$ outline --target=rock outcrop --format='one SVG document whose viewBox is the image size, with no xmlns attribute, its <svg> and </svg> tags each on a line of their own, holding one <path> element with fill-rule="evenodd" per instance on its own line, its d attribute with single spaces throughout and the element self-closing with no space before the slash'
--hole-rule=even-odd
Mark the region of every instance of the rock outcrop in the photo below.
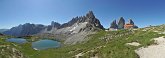
<svg viewBox="0 0 165 58">
<path fill-rule="evenodd" d="M 130 24 L 134 25 L 134 23 L 132 19 L 129 19 L 128 24 Z"/>
<path fill-rule="evenodd" d="M 58 28 L 62 25 L 60 23 L 52 21 L 51 24 L 52 27 Z"/>
<path fill-rule="evenodd" d="M 110 28 L 117 29 L 118 29 L 118 25 L 116 24 L 116 20 L 114 20 L 111 24 Z"/>
<path fill-rule="evenodd" d="M 70 21 L 61 25 L 60 28 L 70 27 L 71 26 L 77 22 L 79 18 L 77 17 L 75 18 L 74 18 Z"/>
<path fill-rule="evenodd" d="M 47 31 L 49 31 L 60 28 L 61 24 L 57 22 L 52 21 L 50 26 L 49 24 L 47 27 Z"/>
<path fill-rule="evenodd" d="M 146 47 L 142 47 L 135 50 L 136 53 L 138 54 L 139 58 L 165 58 L 165 54 L 164 56 L 165 50 L 165 38 L 163 37 L 161 37 L 157 38 L 151 39 L 155 41 L 153 42 L 157 45 L 151 45 Z"/>
<path fill-rule="evenodd" d="M 119 21 L 118 22 L 118 28 L 120 29 L 124 29 L 125 21 L 123 17 L 120 17 Z"/>
<path fill-rule="evenodd" d="M 10 45 L 0 45 L 0 58 L 26 58 L 28 57 L 24 57 L 26 56 L 20 51 L 14 47 L 13 47 Z"/>
</svg>

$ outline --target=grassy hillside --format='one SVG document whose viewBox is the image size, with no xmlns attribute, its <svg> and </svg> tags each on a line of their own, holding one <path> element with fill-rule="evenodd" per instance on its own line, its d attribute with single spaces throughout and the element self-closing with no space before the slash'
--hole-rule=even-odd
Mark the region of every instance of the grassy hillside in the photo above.
<svg viewBox="0 0 165 58">
<path fill-rule="evenodd" d="M 6 38 L 11 38 L 11 36 L 7 36 L 3 35 L 4 36 L 0 35 L 0 58 L 25 58 L 25 57 L 20 50 L 16 49 L 20 46 L 17 46 L 17 44 L 6 42 L 5 41 Z"/>
<path fill-rule="evenodd" d="M 95 34 L 89 35 L 89 40 L 81 43 L 79 43 L 75 45 L 69 45 L 63 46 L 59 48 L 53 49 L 42 50 L 36 51 L 31 48 L 31 42 L 24 44 L 15 44 L 17 45 L 18 45 L 17 48 L 19 50 L 27 57 L 25 58 L 72 58 L 76 56 L 74 55 L 79 55 L 83 58 L 97 57 L 102 58 L 138 58 L 138 55 L 133 51 L 136 49 L 143 46 L 147 46 L 153 44 L 154 44 L 152 40 L 151 42 L 151 39 L 156 38 L 162 36 L 164 36 L 164 34 L 158 34 L 157 32 L 149 31 L 144 31 L 144 29 L 139 29 L 137 30 L 127 30 L 111 31 L 105 32 L 107 31 L 100 31 Z M 141 44 L 140 46 L 134 46 L 126 45 L 126 43 L 130 43 L 132 42 L 137 42 Z M 5 42 L 2 39 L 1 37 L 1 42 Z M 14 44 L 16 43 L 12 43 Z"/>
</svg>

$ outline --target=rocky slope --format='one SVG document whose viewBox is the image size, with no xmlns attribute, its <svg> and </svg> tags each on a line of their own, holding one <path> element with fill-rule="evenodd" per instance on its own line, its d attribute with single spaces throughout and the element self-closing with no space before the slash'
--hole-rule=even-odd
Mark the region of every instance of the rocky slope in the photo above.
<svg viewBox="0 0 165 58">
<path fill-rule="evenodd" d="M 21 52 L 15 48 L 9 45 L 1 45 L 0 48 L 0 58 L 27 58 L 21 53 L 23 52 Z"/>
<path fill-rule="evenodd" d="M 134 51 L 139 55 L 140 58 L 165 58 L 165 54 L 164 56 L 165 52 L 165 38 L 164 37 L 161 37 L 152 39 L 153 41 L 154 39 L 155 45 L 151 45 L 147 47 L 142 47 Z"/>
<path fill-rule="evenodd" d="M 87 35 L 95 33 L 95 31 L 103 29 L 103 27 L 100 23 L 100 22 L 94 15 L 92 11 L 90 11 L 84 16 L 82 16 L 74 18 L 70 21 L 67 23 L 62 24 L 58 29 L 54 30 L 52 29 L 51 33 L 50 31 L 49 33 L 54 34 L 55 37 L 58 38 L 65 40 L 65 42 L 63 43 L 68 44 L 74 44 L 78 42 L 81 42 L 87 39 L 86 38 Z M 46 33 L 48 33 L 48 32 L 49 31 L 45 31 L 45 32 L 40 34 L 40 35 Z"/>
</svg>

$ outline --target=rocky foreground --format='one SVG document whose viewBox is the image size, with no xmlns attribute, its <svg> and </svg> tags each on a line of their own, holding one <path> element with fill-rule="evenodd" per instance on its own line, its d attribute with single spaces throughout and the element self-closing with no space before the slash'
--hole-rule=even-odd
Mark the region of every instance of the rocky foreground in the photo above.
<svg viewBox="0 0 165 58">
<path fill-rule="evenodd" d="M 140 48 L 134 51 L 139 55 L 140 58 L 165 58 L 165 54 L 164 56 L 165 52 L 165 38 L 163 37 L 158 37 L 160 38 L 156 38 L 154 39 L 156 44 L 154 45 L 152 45 L 145 47 Z"/>
<path fill-rule="evenodd" d="M 9 43 L 5 42 L 5 39 L 8 37 L 4 35 L 0 35 L 0 58 L 26 58 L 24 54 L 18 49 L 17 50 L 18 46 L 18 45 L 13 43 Z"/>
<path fill-rule="evenodd" d="M 2 58 L 25 58 L 25 56 L 21 53 L 23 52 L 21 52 L 15 48 L 10 46 L 11 45 L 0 45 L 0 48 L 2 48 L 0 52 L 1 55 L 0 56 Z"/>
</svg>

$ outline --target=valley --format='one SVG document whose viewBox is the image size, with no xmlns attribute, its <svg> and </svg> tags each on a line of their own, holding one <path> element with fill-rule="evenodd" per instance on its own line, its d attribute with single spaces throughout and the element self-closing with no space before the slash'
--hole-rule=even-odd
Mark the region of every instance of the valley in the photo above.
<svg viewBox="0 0 165 58">
<path fill-rule="evenodd" d="M 147 27 L 149 28 L 145 28 L 135 29 L 127 30 L 109 31 L 105 31 L 101 30 L 96 33 L 97 34 L 92 34 L 89 36 L 89 40 L 87 41 L 81 42 L 83 43 L 78 43 L 74 45 L 65 45 L 61 47 L 57 48 L 48 49 L 44 50 L 35 50 L 31 48 L 31 43 L 20 44 L 5 42 L 3 39 L 9 38 L 7 37 L 3 38 L 3 36 L 1 36 L 1 42 L 7 43 L 10 44 L 16 45 L 15 47 L 27 58 L 71 58 L 76 57 L 81 58 L 79 57 L 86 58 L 96 57 L 101 58 L 136 58 L 140 57 L 135 53 L 135 50 L 141 47 L 146 47 L 154 44 L 154 40 L 152 40 L 152 39 L 160 37 L 165 36 L 164 34 L 160 34 L 154 31 L 158 31 L 161 32 L 164 30 L 158 30 L 154 27 Z M 130 43 L 132 42 L 137 42 L 141 44 L 142 45 L 137 46 L 127 45 L 125 44 Z M 160 26 L 158 26 L 158 29 L 163 27 L 164 25 Z M 5 48 L 1 48 L 1 50 L 3 49 Z M 148 31 L 145 31 L 146 30 Z"/>
<path fill-rule="evenodd" d="M 0 0 L 0 58 L 165 58 L 165 18 L 165 1 L 161 0 L 104 0 Z"/>
<path fill-rule="evenodd" d="M 26 23 L 22 25 L 17 26 L 10 29 L 2 32 L 0 36 L 0 58 L 137 58 L 142 57 L 139 53 L 141 52 L 137 52 L 139 48 L 151 46 L 149 45 L 155 45 L 155 41 L 152 39 L 165 36 L 164 32 L 165 26 L 165 25 L 151 26 L 143 28 L 138 28 L 137 24 L 136 26 L 133 20 L 131 19 L 128 20 L 128 23 L 126 23 L 124 18 L 122 17 L 119 18 L 119 22 L 115 22 L 117 21 L 115 19 L 111 24 L 110 28 L 106 29 L 102 26 L 99 20 L 95 17 L 93 12 L 89 11 L 85 16 L 76 17 L 74 18 L 70 21 L 66 23 L 62 24 L 52 21 L 50 25 L 34 24 Z"/>
</svg>

